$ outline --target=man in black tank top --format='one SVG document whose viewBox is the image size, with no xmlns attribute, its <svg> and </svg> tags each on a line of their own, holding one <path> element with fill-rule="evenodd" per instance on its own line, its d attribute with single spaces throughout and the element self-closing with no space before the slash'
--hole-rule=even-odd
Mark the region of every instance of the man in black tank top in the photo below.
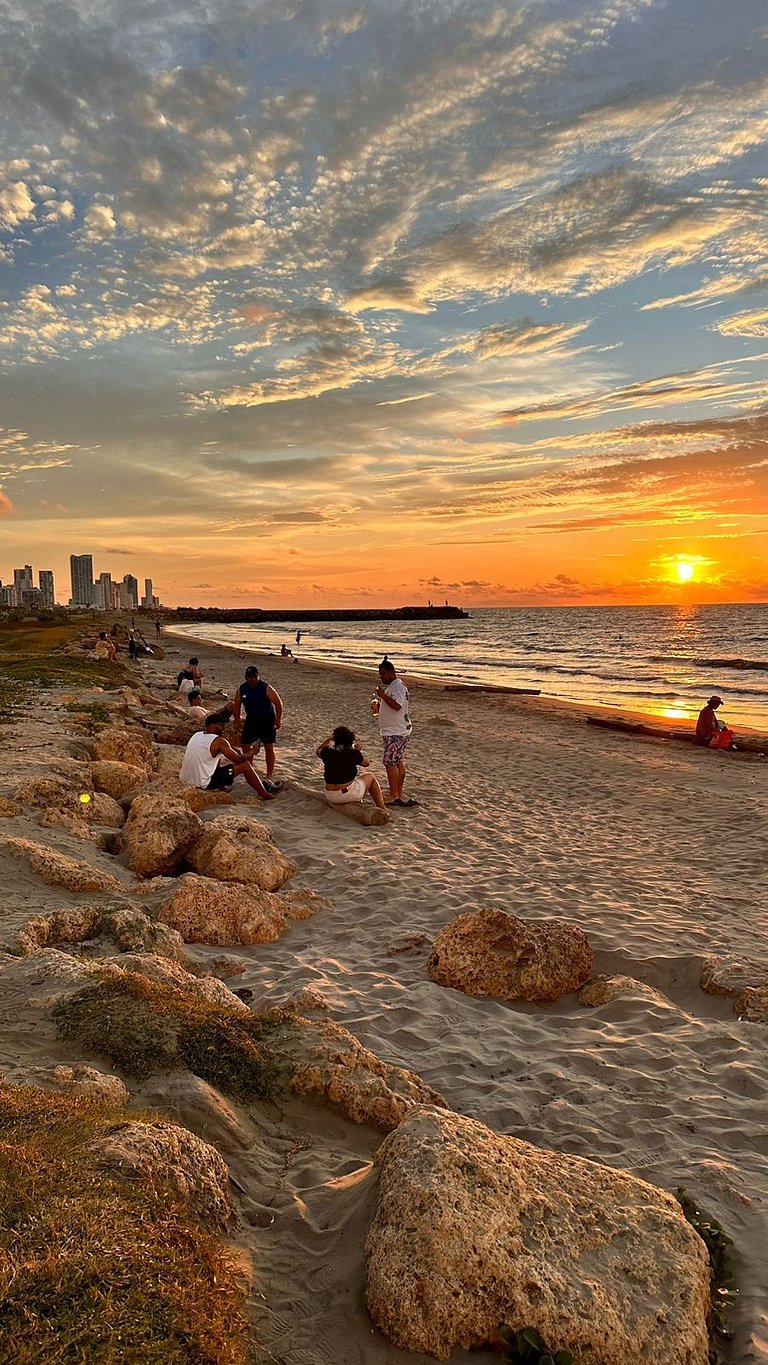
<svg viewBox="0 0 768 1365">
<path fill-rule="evenodd" d="M 277 731 L 281 728 L 284 706 L 281 698 L 275 689 L 260 677 L 258 668 L 252 664 L 245 670 L 245 681 L 240 685 L 234 700 L 234 717 L 238 730 L 242 726 L 240 741 L 242 745 L 264 745 L 266 764 L 266 786 L 270 789 L 275 766 L 275 744 Z M 241 723 L 241 712 L 245 712 L 245 719 Z"/>
</svg>

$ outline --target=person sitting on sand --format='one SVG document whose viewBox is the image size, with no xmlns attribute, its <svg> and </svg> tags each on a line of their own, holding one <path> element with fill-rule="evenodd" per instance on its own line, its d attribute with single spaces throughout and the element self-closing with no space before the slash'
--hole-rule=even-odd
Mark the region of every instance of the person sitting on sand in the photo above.
<svg viewBox="0 0 768 1365">
<path fill-rule="evenodd" d="M 115 662 L 116 654 L 116 646 L 108 637 L 105 631 L 100 631 L 94 652 L 97 659 L 104 661 Z"/>
<path fill-rule="evenodd" d="M 358 770 L 370 767 L 370 762 L 356 746 L 354 732 L 346 726 L 339 726 L 317 747 L 316 754 L 323 761 L 326 799 L 330 804 L 342 804 L 363 801 L 367 792 L 378 808 L 385 809 L 385 804 L 380 784 L 373 773 Z"/>
<path fill-rule="evenodd" d="M 209 713 L 200 703 L 201 692 L 198 688 L 192 687 L 187 695 L 189 706 L 187 714 L 190 718 L 199 723 L 205 721 Z"/>
<path fill-rule="evenodd" d="M 177 689 L 182 695 L 186 695 L 194 686 L 202 691 L 203 679 L 199 667 L 199 660 L 196 656 L 189 659 L 185 668 L 180 671 L 177 678 Z"/>
<path fill-rule="evenodd" d="M 269 790 L 275 785 L 272 780 L 275 766 L 275 746 L 277 731 L 281 728 L 284 709 L 282 699 L 273 687 L 260 677 L 258 668 L 253 664 L 245 669 L 245 681 L 240 685 L 233 702 L 235 724 L 239 728 L 241 724 L 241 711 L 245 710 L 245 717 L 240 734 L 240 742 L 245 750 L 252 746 L 257 750 L 260 744 L 264 745 L 266 764 L 266 785 Z"/>
<path fill-rule="evenodd" d="M 289 657 L 293 657 L 291 649 L 284 643 L 283 643 L 280 650 L 281 657 L 285 658 Z"/>
<path fill-rule="evenodd" d="M 723 703 L 719 696 L 713 695 L 699 713 L 696 726 L 695 737 L 695 743 L 702 747 L 729 749 L 733 746 L 733 733 L 723 722 L 719 721 L 716 715 L 716 711 Z"/>
<path fill-rule="evenodd" d="M 248 784 L 265 800 L 273 799 L 275 794 L 267 791 L 249 759 L 239 750 L 234 748 L 223 736 L 223 730 L 232 718 L 232 713 L 227 707 L 207 716 L 203 730 L 193 734 L 187 743 L 178 779 L 183 784 L 206 790 L 229 790 L 237 776 L 243 776 Z"/>
<path fill-rule="evenodd" d="M 380 681 L 375 693 L 374 702 L 378 701 L 378 708 L 373 712 L 378 715 L 379 729 L 383 744 L 383 760 L 389 783 L 389 799 L 386 804 L 402 807 L 414 807 L 418 804 L 414 799 L 403 800 L 403 788 L 406 775 L 405 754 L 412 727 L 409 715 L 409 693 L 403 682 L 398 678 L 395 667 L 385 654 L 378 670 Z"/>
</svg>

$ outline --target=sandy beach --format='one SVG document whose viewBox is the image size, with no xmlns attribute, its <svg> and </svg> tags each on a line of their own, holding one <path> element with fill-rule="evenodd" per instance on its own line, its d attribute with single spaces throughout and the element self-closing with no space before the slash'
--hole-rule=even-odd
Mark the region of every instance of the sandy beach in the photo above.
<svg viewBox="0 0 768 1365">
<path fill-rule="evenodd" d="M 226 950 L 244 964 L 236 985 L 252 989 L 254 1009 L 282 1003 L 308 988 L 320 995 L 331 1016 L 383 1059 L 414 1070 L 462 1114 L 545 1148 L 592 1158 L 672 1191 L 684 1184 L 731 1234 L 739 1286 L 730 1362 L 768 1360 L 768 1275 L 764 1255 L 768 1190 L 766 1025 L 739 1020 L 732 999 L 703 992 L 699 983 L 703 958 L 764 961 L 768 917 L 765 865 L 767 760 L 591 729 L 578 709 L 523 697 L 450 692 L 409 678 L 413 723 L 407 790 L 419 808 L 395 811 L 386 827 L 362 828 L 288 787 L 258 813 L 298 869 L 296 884 L 319 893 L 327 904 L 272 943 Z M 362 1250 L 373 1198 L 370 1160 L 380 1137 L 304 1106 L 300 1139 L 276 1122 L 209 1130 L 243 1189 L 248 1239 L 260 1274 L 259 1360 L 287 1365 L 391 1365 L 408 1357 L 421 1365 L 430 1357 L 400 1352 L 375 1330 L 364 1308 Z M 585 930 L 596 956 L 595 972 L 627 976 L 642 984 L 607 1004 L 586 1008 L 571 994 L 550 1005 L 502 1003 L 445 989 L 429 980 L 425 963 L 437 932 L 456 915 L 490 906 L 533 920 L 568 919 Z M 379 740 L 368 708 L 374 676 L 257 655 L 255 661 L 286 702 L 275 776 L 320 788 L 315 747 L 335 724 L 351 725 L 382 782 Z M 55 699 L 41 698 L 34 720 L 9 727 L 0 763 L 0 793 L 10 795 L 24 768 L 37 776 L 53 755 L 66 753 L 65 721 Z M 165 634 L 165 660 L 141 662 L 136 669 L 157 695 L 191 653 L 199 654 L 210 706 L 219 692 L 231 696 L 251 655 Z M 0 862 L 12 894 L 6 914 L 26 916 L 52 908 L 57 898 L 2 852 Z M 43 1047 L 67 1060 L 64 1044 L 29 1036 L 6 1016 L 0 1068 L 32 1063 Z M 190 1105 L 157 1082 L 132 1088 L 135 1101 L 163 1105 L 194 1127 Z M 72 849 L 64 829 L 39 830 L 25 814 L 1 829 Z M 222 949 L 193 944 L 188 952 L 203 965 Z M 492 1356 L 457 1352 L 452 1359 L 467 1362 Z"/>
</svg>

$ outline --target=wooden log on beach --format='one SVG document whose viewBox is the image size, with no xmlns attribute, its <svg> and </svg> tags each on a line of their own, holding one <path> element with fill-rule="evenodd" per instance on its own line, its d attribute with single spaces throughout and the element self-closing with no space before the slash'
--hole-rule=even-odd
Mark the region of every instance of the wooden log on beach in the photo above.
<svg viewBox="0 0 768 1365">
<path fill-rule="evenodd" d="M 442 690 L 453 692 L 458 692 L 515 695 L 528 695 L 537 696 L 541 695 L 541 689 L 512 687 L 506 686 L 462 684 L 446 684 Z"/>
<path fill-rule="evenodd" d="M 694 731 L 668 730 L 638 722 L 629 721 L 612 717 L 588 716 L 585 721 L 589 725 L 634 734 L 692 744 L 696 742 Z M 734 739 L 736 751 L 741 751 L 764 755 L 768 754 L 768 736 L 752 735 L 743 735 L 736 733 Z M 726 749 L 718 752 L 728 752 Z"/>
<path fill-rule="evenodd" d="M 326 810 L 345 817 L 365 827 L 386 825 L 391 820 L 388 812 L 381 810 L 371 802 L 352 802 L 345 804 L 332 804 L 327 802 L 323 792 L 295 782 L 286 782 L 286 788 L 321 804 Z"/>
</svg>

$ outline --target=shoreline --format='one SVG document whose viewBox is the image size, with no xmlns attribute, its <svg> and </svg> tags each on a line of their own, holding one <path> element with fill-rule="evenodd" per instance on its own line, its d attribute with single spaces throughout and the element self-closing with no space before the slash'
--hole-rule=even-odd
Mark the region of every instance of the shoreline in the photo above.
<svg viewBox="0 0 768 1365">
<path fill-rule="evenodd" d="M 622 707 L 603 702 L 586 703 L 552 696 L 548 694 L 534 695 L 523 692 L 512 694 L 500 685 L 484 684 L 478 691 L 478 684 L 469 684 L 464 692 L 454 679 L 432 675 L 414 675 L 405 668 L 397 672 L 406 679 L 411 690 L 423 688 L 429 693 L 443 693 L 450 684 L 450 696 L 472 696 L 479 699 L 487 697 L 525 707 L 533 706 L 536 711 L 583 721 L 592 715 L 634 723 L 642 723 L 661 730 L 658 738 L 665 738 L 667 730 L 683 734 L 692 733 L 696 721 L 661 716 L 657 713 Z M 374 682 L 376 669 L 347 663 L 296 657 L 284 659 L 280 654 L 212 640 L 164 626 L 162 640 L 169 639 L 178 644 L 186 640 L 204 649 L 220 650 L 246 661 L 277 663 L 290 671 L 294 667 L 300 667 L 303 673 L 315 669 L 322 673 L 336 673 L 347 678 L 367 677 Z M 737 732 L 754 739 L 765 738 L 768 744 L 768 731 L 740 725 Z"/>
</svg>

